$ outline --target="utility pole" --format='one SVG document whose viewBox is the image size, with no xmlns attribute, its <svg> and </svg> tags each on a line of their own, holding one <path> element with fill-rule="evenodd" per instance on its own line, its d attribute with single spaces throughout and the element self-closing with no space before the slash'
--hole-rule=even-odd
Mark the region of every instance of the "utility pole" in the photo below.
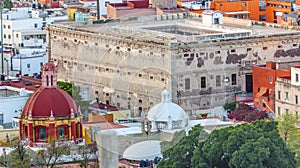
<svg viewBox="0 0 300 168">
<path fill-rule="evenodd" d="M 97 19 L 99 22 L 100 18 L 100 0 L 97 0 Z"/>
<path fill-rule="evenodd" d="M 3 75 L 4 71 L 4 60 L 3 49 L 4 51 L 3 46 L 3 14 L 2 16 L 3 12 L 3 9 L 4 5 L 2 0 L 1 7 L 1 34 L 0 32 L 1 36 L 1 61 L 2 71 L 1 71 Z"/>
</svg>

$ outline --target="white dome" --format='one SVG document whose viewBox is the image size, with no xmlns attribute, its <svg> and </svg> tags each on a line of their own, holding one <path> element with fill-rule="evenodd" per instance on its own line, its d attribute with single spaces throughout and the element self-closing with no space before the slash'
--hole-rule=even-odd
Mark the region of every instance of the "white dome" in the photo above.
<svg viewBox="0 0 300 168">
<path fill-rule="evenodd" d="M 162 157 L 161 153 L 160 144 L 161 141 L 156 141 L 153 140 L 149 141 L 144 141 L 134 144 L 130 146 L 124 151 L 123 156 L 125 158 L 129 160 L 146 160 L 146 159 L 150 160 L 154 160 L 155 157 Z"/>
<path fill-rule="evenodd" d="M 152 121 L 153 122 L 161 122 L 180 121 L 184 121 L 184 122 L 188 119 L 188 115 L 186 113 L 181 107 L 176 104 L 171 102 L 170 99 L 170 94 L 168 90 L 164 90 L 161 95 L 161 102 L 150 109 L 147 116 L 148 120 Z"/>
</svg>

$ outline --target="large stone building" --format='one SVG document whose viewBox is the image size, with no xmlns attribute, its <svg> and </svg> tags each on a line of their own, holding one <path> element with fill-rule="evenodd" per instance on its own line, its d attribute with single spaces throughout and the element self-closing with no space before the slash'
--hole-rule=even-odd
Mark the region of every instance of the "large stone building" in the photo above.
<svg viewBox="0 0 300 168">
<path fill-rule="evenodd" d="M 108 23 L 96 24 L 52 24 L 47 29 L 47 34 L 49 41 L 49 60 L 53 60 L 59 70 L 58 78 L 62 80 L 73 81 L 82 87 L 89 87 L 91 98 L 97 98 L 107 104 L 112 104 L 122 109 L 128 108 L 133 110 L 134 114 L 139 115 L 160 101 L 160 91 L 165 88 L 171 91 L 172 101 L 177 102 L 186 110 L 190 111 L 222 105 L 226 101 L 234 100 L 235 92 L 252 92 L 252 86 L 251 65 L 264 63 L 268 61 L 277 61 L 281 59 L 297 60 L 300 55 L 300 33 L 295 30 L 279 28 L 276 24 L 229 18 L 219 16 L 208 23 L 206 19 L 215 15 L 208 12 L 208 16 L 203 17 L 189 13 L 159 15 L 115 20 Z M 222 20 L 223 24 L 217 24 Z"/>
</svg>

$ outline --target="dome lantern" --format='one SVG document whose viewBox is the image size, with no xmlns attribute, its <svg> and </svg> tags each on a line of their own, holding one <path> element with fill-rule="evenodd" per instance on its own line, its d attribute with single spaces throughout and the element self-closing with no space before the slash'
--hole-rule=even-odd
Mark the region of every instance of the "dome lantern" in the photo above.
<svg viewBox="0 0 300 168">
<path fill-rule="evenodd" d="M 158 129 L 156 130 L 167 129 L 179 129 L 187 127 L 189 118 L 185 111 L 178 105 L 172 102 L 171 101 L 171 95 L 169 91 L 168 90 L 164 90 L 161 94 L 161 102 L 158 104 L 152 107 L 149 111 L 147 117 L 148 120 L 151 121 L 152 129 Z"/>
</svg>

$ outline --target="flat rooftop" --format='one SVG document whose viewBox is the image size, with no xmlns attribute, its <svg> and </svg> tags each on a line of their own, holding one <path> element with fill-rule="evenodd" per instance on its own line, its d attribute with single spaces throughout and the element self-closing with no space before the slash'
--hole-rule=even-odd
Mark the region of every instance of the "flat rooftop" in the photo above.
<svg viewBox="0 0 300 168">
<path fill-rule="evenodd" d="M 65 23 L 50 25 L 59 27 L 62 26 L 73 30 L 98 34 L 98 35 L 124 39 L 135 39 L 139 41 L 143 41 L 147 40 L 156 41 L 161 43 L 167 45 L 171 42 L 179 42 L 192 43 L 210 40 L 221 39 L 231 39 L 249 37 L 260 37 L 275 36 L 300 35 L 300 32 L 295 30 L 266 26 L 266 24 L 261 22 L 257 24 L 257 22 L 248 20 L 237 20 L 224 19 L 224 24 L 214 25 L 203 25 L 201 17 L 188 14 L 188 16 L 181 13 L 179 14 L 155 15 L 112 20 L 106 23 L 90 24 L 79 24 Z M 169 19 L 170 15 L 176 15 L 178 18 Z M 184 17 L 180 18 L 178 17 L 182 15 Z M 160 17 L 160 19 L 156 18 Z"/>
<path fill-rule="evenodd" d="M 176 25 L 168 25 L 164 26 L 150 27 L 146 27 L 143 29 L 157 31 L 168 33 L 181 35 L 188 36 L 198 35 L 211 34 L 215 34 L 222 33 L 221 31 L 217 31 L 213 30 L 205 29 L 191 27 Z"/>
</svg>

